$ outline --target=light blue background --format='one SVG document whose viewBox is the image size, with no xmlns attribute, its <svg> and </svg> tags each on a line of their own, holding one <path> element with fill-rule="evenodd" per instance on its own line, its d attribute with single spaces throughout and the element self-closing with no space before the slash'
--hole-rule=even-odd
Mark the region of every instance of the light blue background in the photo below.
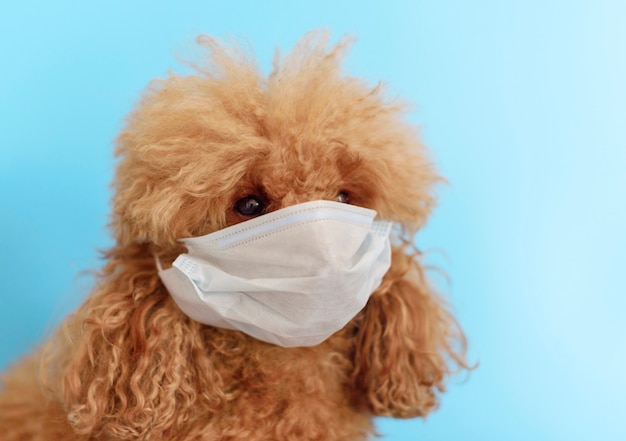
<svg viewBox="0 0 626 441">
<path fill-rule="evenodd" d="M 626 329 L 625 320 L 626 130 L 626 2 L 605 0 L 425 1 L 176 1 L 41 1 L 3 2 L 0 13 L 0 368 L 32 348 L 82 297 L 92 282 L 79 272 L 101 266 L 95 249 L 107 247 L 108 184 L 112 174 L 112 140 L 143 86 L 152 78 L 180 68 L 175 57 L 191 55 L 195 34 L 248 36 L 266 70 L 276 45 L 288 50 L 304 31 L 327 26 L 336 38 L 349 32 L 359 37 L 345 66 L 350 73 L 389 83 L 392 91 L 417 103 L 411 119 L 420 124 L 439 166 L 452 184 L 440 190 L 440 207 L 419 239 L 420 247 L 433 250 L 430 260 L 446 270 L 452 282 L 440 284 L 451 300 L 469 338 L 471 358 L 482 365 L 470 376 L 454 379 L 439 411 L 425 421 L 378 420 L 385 440 L 427 440 L 532 441 L 626 440 Z"/>
</svg>

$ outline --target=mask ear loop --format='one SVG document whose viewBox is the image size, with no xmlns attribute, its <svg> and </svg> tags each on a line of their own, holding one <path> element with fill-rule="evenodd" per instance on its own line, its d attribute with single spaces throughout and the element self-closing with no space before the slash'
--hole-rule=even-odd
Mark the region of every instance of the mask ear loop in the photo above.
<svg viewBox="0 0 626 441">
<path fill-rule="evenodd" d="M 159 257 L 156 255 L 154 255 L 155 263 L 159 273 L 161 273 L 163 270 Z"/>
</svg>

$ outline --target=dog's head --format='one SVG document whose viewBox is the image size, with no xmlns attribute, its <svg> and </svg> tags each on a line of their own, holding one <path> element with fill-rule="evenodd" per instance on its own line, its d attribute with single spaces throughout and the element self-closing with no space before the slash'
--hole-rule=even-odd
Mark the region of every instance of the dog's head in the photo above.
<svg viewBox="0 0 626 441">
<path fill-rule="evenodd" d="M 117 241 L 103 274 L 104 280 L 72 321 L 71 350 L 61 350 L 68 369 L 63 383 L 64 399 L 74 428 L 87 435 L 105 429 L 120 439 L 136 439 L 158 429 L 164 434 L 184 426 L 189 419 L 198 418 L 198 391 L 202 390 L 207 414 L 226 398 L 218 368 L 214 370 L 204 333 L 213 331 L 185 317 L 171 302 L 157 275 L 154 254 L 166 261 L 181 251 L 180 238 L 199 236 L 293 204 L 322 199 L 340 201 L 376 210 L 380 218 L 394 221 L 402 226 L 393 251 L 391 268 L 365 308 L 336 337 L 342 344 L 343 370 L 337 373 L 351 398 L 351 405 L 376 415 L 410 416 L 424 415 L 436 405 L 435 389 L 442 389 L 450 360 L 465 366 L 457 345 L 464 340 L 453 319 L 425 282 L 418 260 L 407 251 L 414 233 L 425 221 L 434 203 L 433 186 L 438 180 L 415 128 L 404 119 L 405 104 L 385 98 L 382 86 L 371 87 L 361 80 L 342 75 L 340 63 L 347 46 L 345 42 L 328 49 L 326 34 L 309 34 L 284 61 L 275 60 L 273 72 L 264 78 L 252 57 L 206 36 L 198 41 L 209 51 L 208 63 L 191 76 L 174 76 L 152 82 L 118 139 L 119 164 L 114 184 L 112 224 Z M 186 365 L 184 379 L 169 373 Z"/>
<path fill-rule="evenodd" d="M 152 83 L 118 140 L 118 154 L 121 158 L 115 182 L 114 223 L 120 244 L 141 242 L 167 248 L 175 245 L 177 239 L 201 235 L 292 204 L 319 199 L 336 200 L 376 210 L 381 218 L 397 221 L 409 230 L 415 230 L 424 222 L 433 204 L 432 185 L 437 179 L 415 128 L 404 120 L 404 103 L 386 99 L 381 86 L 372 87 L 360 80 L 342 75 L 340 64 L 347 42 L 340 43 L 328 50 L 326 34 L 311 34 L 303 39 L 285 60 L 275 60 L 273 72 L 266 78 L 260 72 L 254 60 L 241 49 L 226 46 L 206 36 L 198 40 L 210 52 L 209 63 L 191 76 L 173 76 Z"/>
</svg>

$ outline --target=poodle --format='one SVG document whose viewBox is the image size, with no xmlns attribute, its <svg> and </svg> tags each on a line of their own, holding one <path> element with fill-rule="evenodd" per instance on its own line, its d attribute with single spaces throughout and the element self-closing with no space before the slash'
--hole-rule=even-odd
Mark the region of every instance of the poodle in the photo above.
<svg viewBox="0 0 626 441">
<path fill-rule="evenodd" d="M 301 39 L 287 57 L 275 56 L 271 74 L 264 76 L 246 46 L 201 35 L 197 40 L 206 55 L 191 75 L 170 74 L 168 78 L 152 80 L 116 141 L 117 166 L 113 184 L 111 227 L 115 241 L 97 278 L 94 290 L 45 345 L 4 372 L 0 392 L 0 431 L 3 441 L 32 440 L 143 440 L 148 441 L 365 440 L 376 434 L 374 416 L 406 418 L 425 416 L 436 407 L 449 375 L 467 368 L 465 336 L 445 302 L 427 283 L 422 256 L 413 245 L 414 234 L 423 226 L 436 202 L 432 188 L 443 179 L 436 172 L 415 127 L 406 121 L 404 103 L 388 99 L 380 83 L 374 87 L 342 73 L 341 62 L 351 42 L 348 38 L 331 45 L 326 32 L 312 32 Z M 210 325 L 190 317 L 173 298 L 160 275 L 188 250 L 184 238 L 197 238 L 266 218 L 275 213 L 315 200 L 372 212 L 393 224 L 389 238 L 389 263 L 361 307 L 332 335 L 312 345 L 283 345 L 266 341 L 234 327 Z"/>
</svg>

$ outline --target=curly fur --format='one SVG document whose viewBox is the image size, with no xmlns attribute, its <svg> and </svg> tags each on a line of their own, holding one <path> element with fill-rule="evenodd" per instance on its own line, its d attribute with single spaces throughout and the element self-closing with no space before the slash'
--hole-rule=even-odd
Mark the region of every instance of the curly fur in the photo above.
<svg viewBox="0 0 626 441">
<path fill-rule="evenodd" d="M 76 313 L 69 317 L 45 349 L 27 358 L 5 374 L 0 400 L 0 432 L 7 441 L 26 440 L 364 440 L 374 432 L 371 416 L 384 415 L 405 418 L 427 415 L 437 404 L 437 391 L 443 391 L 445 378 L 457 367 L 464 368 L 465 339 L 459 327 L 425 279 L 419 256 L 410 245 L 413 235 L 424 223 L 434 204 L 433 185 L 441 179 L 435 172 L 414 128 L 403 120 L 404 104 L 386 99 L 381 85 L 371 88 L 363 81 L 343 75 L 339 65 L 349 43 L 344 41 L 328 49 L 328 35 L 315 33 L 305 36 L 285 60 L 275 59 L 273 73 L 264 78 L 252 57 L 236 44 L 229 46 L 207 36 L 198 38 L 209 60 L 191 76 L 174 76 L 152 82 L 117 140 L 119 161 L 114 183 L 112 229 L 117 243 L 106 255 L 107 260 L 93 292 Z M 265 195 L 271 210 L 310 200 L 335 199 L 339 192 L 348 192 L 351 203 L 371 208 L 399 224 L 390 270 L 364 309 L 343 329 L 318 346 L 288 349 L 261 342 L 241 333 L 202 325 L 186 317 L 171 300 L 155 269 L 155 256 L 168 263 L 185 250 L 176 239 L 205 234 L 245 220 L 233 210 L 234 201 L 250 193 Z"/>
</svg>

